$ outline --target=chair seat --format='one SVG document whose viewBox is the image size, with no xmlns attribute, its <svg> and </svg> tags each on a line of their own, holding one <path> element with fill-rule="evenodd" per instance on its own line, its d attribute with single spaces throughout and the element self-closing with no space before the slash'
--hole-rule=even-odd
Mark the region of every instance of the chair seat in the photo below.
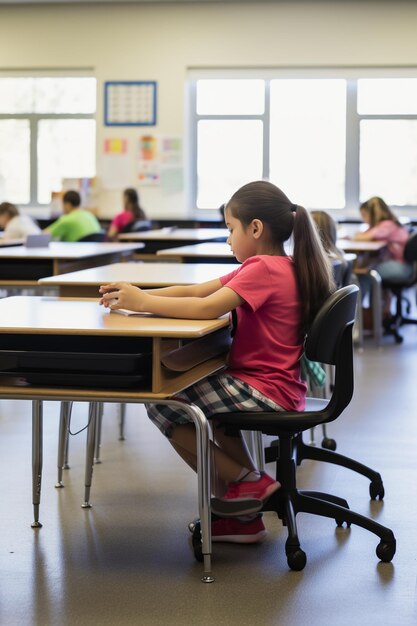
<svg viewBox="0 0 417 626">
<path fill-rule="evenodd" d="M 258 413 L 241 411 L 222 413 L 217 413 L 210 418 L 220 421 L 223 425 L 232 427 L 235 426 L 242 430 L 257 430 L 269 434 L 278 435 L 281 433 L 295 433 L 305 431 L 326 420 L 327 416 L 326 408 L 329 403 L 328 399 L 306 398 L 306 408 L 304 412 L 272 411 L 268 412 L 263 411 Z"/>
</svg>

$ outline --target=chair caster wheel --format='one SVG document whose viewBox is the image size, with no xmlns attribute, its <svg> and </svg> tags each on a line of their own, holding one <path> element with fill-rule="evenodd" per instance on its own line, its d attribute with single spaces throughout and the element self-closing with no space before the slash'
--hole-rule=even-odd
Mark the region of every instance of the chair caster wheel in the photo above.
<svg viewBox="0 0 417 626">
<path fill-rule="evenodd" d="M 379 496 L 379 500 L 383 500 L 385 493 L 384 487 L 382 481 L 378 482 L 374 481 L 370 483 L 369 488 L 370 497 L 372 500 L 376 500 Z"/>
<path fill-rule="evenodd" d="M 195 524 L 194 529 L 192 535 L 192 546 L 194 554 L 195 559 L 199 562 L 203 562 L 204 559 L 202 551 L 201 532 L 200 523 L 198 520 Z"/>
<path fill-rule="evenodd" d="M 381 540 L 376 549 L 376 555 L 382 562 L 387 563 L 391 561 L 395 554 L 396 550 L 396 544 L 395 540 L 390 542 L 385 542 Z"/>
<path fill-rule="evenodd" d="M 321 444 L 322 448 L 329 449 L 327 450 L 335 451 L 337 447 L 337 444 L 335 440 L 334 439 L 325 437 L 323 439 Z"/>
<path fill-rule="evenodd" d="M 339 519 L 335 519 L 335 521 L 337 525 L 337 527 L 343 527 L 345 520 Z M 346 522 L 346 528 L 350 528 L 351 526 L 351 522 Z"/>
<path fill-rule="evenodd" d="M 197 524 L 199 524 L 200 520 L 198 519 L 196 519 L 194 520 L 188 524 L 188 529 L 191 534 L 193 533 Z"/>
<path fill-rule="evenodd" d="M 287 562 L 290 569 L 294 571 L 299 571 L 303 570 L 306 564 L 307 560 L 306 553 L 299 548 L 287 549 Z"/>
<path fill-rule="evenodd" d="M 400 335 L 396 335 L 395 337 L 395 341 L 398 345 L 399 344 L 403 343 L 404 338 Z"/>
</svg>

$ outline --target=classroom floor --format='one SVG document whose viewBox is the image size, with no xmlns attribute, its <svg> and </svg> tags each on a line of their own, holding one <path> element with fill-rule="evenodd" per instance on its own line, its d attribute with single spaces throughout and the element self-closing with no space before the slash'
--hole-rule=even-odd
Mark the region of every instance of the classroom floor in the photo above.
<svg viewBox="0 0 417 626">
<path fill-rule="evenodd" d="M 103 431 L 102 464 L 95 467 L 92 495 L 93 509 L 82 510 L 85 433 L 70 439 L 70 470 L 65 472 L 65 489 L 55 490 L 58 404 L 45 403 L 44 468 L 41 513 L 42 529 L 32 531 L 30 403 L 0 400 L 0 486 L 1 492 L 0 623 L 4 626 L 142 625 L 261 626 L 408 626 L 417 623 L 416 600 L 417 548 L 417 386 L 416 381 L 417 327 L 404 330 L 405 341 L 400 347 L 387 338 L 380 350 L 368 344 L 362 353 L 356 353 L 356 388 L 353 401 L 345 414 L 329 427 L 329 434 L 337 439 L 339 450 L 381 471 L 386 489 L 385 502 L 370 502 L 367 480 L 344 469 L 306 461 L 298 470 L 299 485 L 329 491 L 347 498 L 352 508 L 394 529 L 398 551 L 391 564 L 380 564 L 374 552 L 379 539 L 360 528 L 337 529 L 332 520 L 304 515 L 299 516 L 300 539 L 309 559 L 303 572 L 289 572 L 284 552 L 285 530 L 272 514 L 264 515 L 269 536 L 261 546 L 215 545 L 213 562 L 216 582 L 209 586 L 200 583 L 201 565 L 194 561 L 189 545 L 188 523 L 196 514 L 196 477 L 178 460 L 168 444 L 148 421 L 142 408 L 128 407 L 125 443 L 117 440 L 116 407 L 106 405 Z M 74 409 L 73 430 L 86 422 L 86 406 L 79 404 Z"/>
</svg>

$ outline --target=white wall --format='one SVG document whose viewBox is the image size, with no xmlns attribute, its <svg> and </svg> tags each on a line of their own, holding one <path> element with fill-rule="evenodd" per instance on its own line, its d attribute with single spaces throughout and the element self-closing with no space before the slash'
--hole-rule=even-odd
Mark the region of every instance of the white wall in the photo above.
<svg viewBox="0 0 417 626">
<path fill-rule="evenodd" d="M 417 40 L 415 32 L 417 21 L 417 3 L 364 1 L 317 2 L 292 0 L 287 2 L 217 3 L 209 4 L 189 3 L 138 5 L 118 3 L 114 5 L 0 6 L 0 70 L 39 68 L 65 69 L 92 68 L 98 80 L 98 176 L 100 176 L 100 155 L 103 137 L 124 136 L 134 141 L 142 130 L 106 128 L 102 125 L 103 85 L 104 80 L 158 80 L 158 124 L 154 131 L 161 135 L 184 135 L 186 125 L 185 114 L 185 83 L 187 68 L 199 67 L 362 66 L 417 65 Z M 186 214 L 185 194 L 166 195 L 158 188 L 144 188 L 141 192 L 143 204 L 153 216 Z M 120 193 L 107 191 L 100 196 L 101 214 L 110 216 L 120 205 Z"/>
</svg>

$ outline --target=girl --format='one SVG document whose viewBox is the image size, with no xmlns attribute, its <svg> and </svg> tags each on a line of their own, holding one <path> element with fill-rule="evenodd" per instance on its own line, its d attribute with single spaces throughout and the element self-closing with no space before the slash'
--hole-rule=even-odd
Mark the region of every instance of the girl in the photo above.
<svg viewBox="0 0 417 626">
<path fill-rule="evenodd" d="M 0 228 L 4 230 L 3 240 L 18 239 L 24 239 L 29 235 L 36 234 L 40 234 L 41 230 L 32 218 L 27 215 L 21 215 L 15 205 L 8 202 L 4 202 L 0 204 Z"/>
<path fill-rule="evenodd" d="M 358 232 L 353 239 L 361 241 L 385 241 L 387 245 L 386 249 L 378 259 L 372 263 L 368 263 L 369 268 L 374 267 L 383 280 L 406 280 L 411 276 L 413 269 L 409 264 L 405 263 L 403 257 L 405 245 L 410 234 L 400 223 L 392 211 L 381 197 L 373 197 L 360 205 L 360 211 L 363 221 L 370 227 L 364 232 Z M 389 292 L 384 291 L 383 318 L 390 317 L 390 310 L 391 298 Z"/>
<path fill-rule="evenodd" d="M 303 352 L 304 335 L 319 308 L 334 288 L 330 265 L 308 213 L 303 207 L 292 204 L 282 191 L 268 181 L 251 182 L 239 189 L 225 206 L 225 219 L 229 232 L 228 242 L 241 267 L 225 276 L 199 285 L 142 291 L 126 283 L 115 283 L 100 287 L 101 304 L 112 309 L 124 308 L 155 313 L 164 316 L 193 319 L 212 319 L 237 309 L 237 325 L 226 369 L 191 386 L 176 396 L 194 402 L 208 415 L 227 410 L 257 411 L 304 410 L 306 388 L 300 377 L 300 358 Z M 248 499 L 265 500 L 281 486 L 268 474 L 257 471 L 241 436 L 231 436 L 214 422 L 214 453 L 217 476 L 216 490 L 223 512 L 232 504 L 240 517 L 227 519 L 221 518 L 212 522 L 213 541 L 230 541 L 238 543 L 253 543 L 262 539 L 266 533 L 261 516 L 248 515 Z M 147 408 L 150 418 L 167 437 L 176 451 L 195 471 L 196 465 L 195 429 L 186 416 L 167 407 L 151 406 Z M 292 234 L 294 238 L 294 257 L 286 256 L 284 244 Z"/>
<path fill-rule="evenodd" d="M 326 211 L 311 211 L 310 214 L 316 225 L 324 250 L 331 258 L 340 260 L 343 264 L 345 262 L 344 253 L 336 246 L 337 236 L 337 226 L 335 221 Z"/>
<path fill-rule="evenodd" d="M 107 240 L 115 240 L 118 234 L 122 232 L 131 222 L 138 220 L 145 220 L 147 219 L 144 211 L 139 204 L 139 196 L 137 191 L 132 188 L 124 189 L 123 196 L 123 200 L 124 210 L 115 216 L 110 225 L 107 235 Z"/>
</svg>

